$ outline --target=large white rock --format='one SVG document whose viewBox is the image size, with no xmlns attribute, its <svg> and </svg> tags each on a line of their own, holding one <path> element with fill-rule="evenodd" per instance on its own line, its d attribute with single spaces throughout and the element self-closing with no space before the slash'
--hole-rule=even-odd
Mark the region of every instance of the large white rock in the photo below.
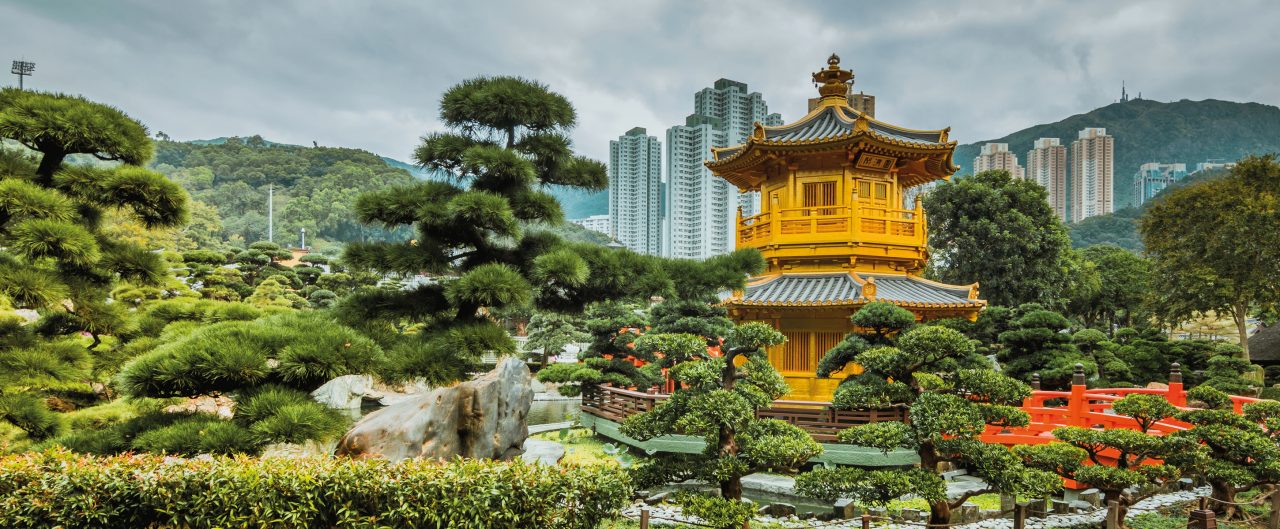
<svg viewBox="0 0 1280 529">
<path fill-rule="evenodd" d="M 381 399 L 383 395 L 373 389 L 373 378 L 369 375 L 345 375 L 334 378 L 315 390 L 311 394 L 315 400 L 332 408 L 348 410 L 361 408 L 365 399 L 374 400 Z"/>
<path fill-rule="evenodd" d="M 338 443 L 336 455 L 363 458 L 383 458 L 394 461 L 411 458 L 446 460 L 459 456 L 478 459 L 508 459 L 521 455 L 528 433 L 527 418 L 533 395 L 530 385 L 530 371 L 523 361 L 507 357 L 492 371 L 470 381 L 416 395 L 370 414 L 353 426 Z"/>
</svg>

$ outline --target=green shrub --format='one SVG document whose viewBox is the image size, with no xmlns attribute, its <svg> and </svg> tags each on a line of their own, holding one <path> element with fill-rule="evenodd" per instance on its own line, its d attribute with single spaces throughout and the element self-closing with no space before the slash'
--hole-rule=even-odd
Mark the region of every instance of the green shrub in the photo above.
<svg viewBox="0 0 1280 529">
<path fill-rule="evenodd" d="M 271 385 L 267 385 L 258 388 L 240 397 L 236 405 L 234 418 L 237 422 L 247 425 L 264 419 L 274 414 L 284 406 L 312 402 L 311 398 L 307 393 L 289 388 Z"/>
<path fill-rule="evenodd" d="M 681 505 L 684 514 L 694 516 L 702 520 L 705 524 L 722 529 L 735 529 L 743 527 L 746 522 L 752 519 L 755 511 L 752 504 L 733 500 L 727 500 L 717 497 L 688 492 L 684 492 L 676 495 L 674 502 Z"/>
<path fill-rule="evenodd" d="M 201 453 L 202 438 L 206 430 L 221 420 L 209 415 L 192 415 L 183 417 L 170 425 L 143 432 L 132 441 L 131 446 L 135 449 L 148 452 L 182 455 L 195 455 Z"/>
<path fill-rule="evenodd" d="M 346 422 L 337 412 L 316 402 L 306 402 L 281 406 L 270 415 L 252 424 L 250 429 L 256 438 L 264 443 L 280 442 L 291 443 L 300 443 L 313 439 L 319 440 L 335 438 L 345 431 Z"/>
<path fill-rule="evenodd" d="M 603 466 L 557 467 L 511 462 L 460 460 L 447 463 L 410 460 L 395 464 L 384 461 L 327 458 L 291 459 L 215 458 L 179 461 L 156 456 L 85 457 L 58 450 L 0 458 L 0 528 L 60 527 L 70 529 L 113 527 L 181 527 L 189 529 L 290 527 L 309 528 L 447 527 L 451 529 L 512 528 L 590 529 L 617 515 L 630 499 L 631 484 L 622 470 Z"/>
<path fill-rule="evenodd" d="M 0 395 L 0 420 L 9 422 L 26 432 L 29 437 L 37 440 L 50 438 L 58 434 L 62 428 L 62 424 L 57 414 L 49 410 L 39 397 L 29 394 L 11 394 L 9 395 Z"/>
</svg>

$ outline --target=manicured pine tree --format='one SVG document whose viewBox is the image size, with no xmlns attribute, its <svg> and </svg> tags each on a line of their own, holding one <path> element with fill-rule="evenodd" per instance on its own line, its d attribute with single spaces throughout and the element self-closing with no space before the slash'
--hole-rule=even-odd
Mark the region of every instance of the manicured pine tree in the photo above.
<svg viewBox="0 0 1280 529">
<path fill-rule="evenodd" d="M 756 418 L 756 411 L 769 406 L 789 391 L 789 387 L 768 361 L 764 348 L 781 344 L 786 338 L 767 324 L 754 322 L 735 326 L 724 341 L 724 355 L 709 355 L 706 337 L 689 334 L 665 333 L 647 334 L 636 339 L 636 349 L 648 354 L 662 353 L 665 357 L 683 359 L 672 367 L 671 374 L 680 387 L 652 411 L 629 417 L 620 429 L 624 434 L 640 440 L 678 433 L 703 437 L 707 447 L 701 456 L 677 461 L 657 460 L 641 470 L 652 483 L 701 478 L 718 484 L 722 499 L 740 500 L 742 495 L 741 477 L 751 473 L 768 470 L 789 471 L 821 453 L 821 447 L 803 430 L 779 420 Z"/>
<path fill-rule="evenodd" d="M 57 428 L 44 416 L 44 407 L 32 392 L 43 385 L 37 380 L 65 380 L 87 372 L 71 368 L 85 358 L 84 346 L 64 338 L 83 332 L 91 336 L 90 351 L 100 344 L 102 336 L 119 333 L 125 326 L 125 303 L 110 304 L 107 297 L 119 279 L 140 286 L 160 285 L 166 277 L 166 265 L 158 254 L 104 235 L 101 222 L 108 211 L 121 211 L 147 228 L 180 227 L 187 219 L 187 194 L 161 175 L 141 167 L 152 155 L 152 146 L 145 127 L 119 110 L 75 96 L 5 89 L 0 90 L 0 138 L 11 139 L 38 153 L 35 168 L 29 168 L 24 161 L 4 164 L 6 173 L 0 175 L 0 257 L 0 293 L 13 308 L 38 310 L 42 317 L 35 330 L 54 341 L 35 341 L 24 327 L 7 328 L 7 347 L 0 348 L 0 361 L 8 374 L 43 373 L 52 376 L 17 376 L 0 387 L 0 414 L 37 437 L 54 434 Z M 123 164 L 109 168 L 63 165 L 74 153 Z"/>
<path fill-rule="evenodd" d="M 1067 319 L 1055 312 L 1044 310 L 1032 310 L 1024 313 L 1013 322 L 1012 329 L 1000 334 L 999 339 L 1004 346 L 998 357 L 1002 363 L 1006 374 L 1019 380 L 1030 380 L 1032 375 L 1038 373 L 1045 389 L 1065 389 L 1070 382 L 1076 364 L 1083 364 L 1090 375 L 1096 374 L 1096 366 L 1091 359 L 1081 354 L 1072 342 L 1072 336 L 1064 332 L 1069 326 Z"/>
<path fill-rule="evenodd" d="M 1189 399 L 1204 404 L 1204 408 L 1176 413 L 1176 419 L 1192 424 L 1193 428 L 1172 434 L 1203 446 L 1203 450 L 1178 452 L 1171 456 L 1168 462 L 1200 477 L 1211 486 L 1211 496 L 1215 501 L 1209 505 L 1224 522 L 1244 514 L 1237 506 L 1237 495 L 1263 486 L 1280 484 L 1280 402 L 1269 400 L 1245 404 L 1242 408 L 1243 416 L 1232 411 L 1232 401 L 1227 394 L 1207 386 L 1199 386 L 1189 392 Z"/>
<path fill-rule="evenodd" d="M 1053 436 L 1062 442 L 1039 445 L 1017 445 L 1012 451 L 1029 466 L 1051 472 L 1099 490 L 1105 502 L 1117 502 L 1122 528 L 1129 506 L 1158 492 L 1157 486 L 1180 476 L 1179 467 L 1163 462 L 1178 454 L 1189 459 L 1199 457 L 1197 444 L 1182 436 L 1159 436 L 1148 433 L 1154 424 L 1173 416 L 1178 411 L 1161 395 L 1131 394 L 1113 403 L 1113 409 L 1117 415 L 1128 416 L 1134 420 L 1138 429 L 1065 427 L 1054 430 Z M 1083 371 L 1076 378 L 1083 379 Z M 1112 459 L 1114 464 L 1108 464 L 1107 459 Z"/>
<path fill-rule="evenodd" d="M 428 376 L 438 382 L 464 377 L 485 353 L 514 354 L 514 342 L 489 315 L 506 307 L 529 305 L 542 309 L 581 310 L 591 286 L 615 295 L 617 285 L 600 285 L 605 278 L 593 278 L 592 258 L 600 251 L 580 251 L 547 234 L 523 229 L 528 222 L 561 222 L 560 205 L 542 186 L 553 184 L 600 190 L 607 184 L 604 165 L 573 153 L 568 135 L 577 118 L 570 101 L 540 83 L 515 77 L 482 77 L 465 81 L 445 91 L 440 104 L 440 118 L 451 131 L 426 134 L 414 155 L 418 166 L 450 175 L 450 181 L 432 181 L 360 195 L 356 209 L 363 222 L 391 227 L 412 226 L 416 234 L 405 242 L 363 243 L 348 246 L 343 261 L 354 268 L 401 274 L 431 274 L 434 279 L 410 290 L 358 292 L 348 300 L 357 319 L 405 320 L 424 324 L 416 339 L 406 338 L 398 349 L 403 376 Z"/>
<path fill-rule="evenodd" d="M 549 357 L 556 355 L 563 351 L 565 347 L 573 343 L 584 342 L 591 339 L 591 335 L 582 330 L 583 323 L 576 318 L 564 314 L 539 312 L 534 314 L 530 319 L 527 329 L 528 339 L 525 345 L 526 350 L 542 349 L 541 353 L 537 355 L 540 367 L 546 368 Z"/>
<path fill-rule="evenodd" d="M 1029 386 L 993 370 L 989 365 L 969 370 L 960 366 L 981 365 L 973 362 L 974 345 L 956 330 L 940 326 L 918 326 L 901 334 L 895 346 L 871 347 L 850 359 L 866 371 L 855 380 L 841 385 L 868 386 L 868 390 L 848 391 L 844 406 L 859 408 L 878 408 L 888 405 L 909 405 L 909 422 L 888 421 L 856 426 L 840 432 L 839 441 L 889 451 L 897 449 L 913 450 L 921 460 L 919 468 L 874 470 L 854 468 L 816 469 L 797 478 L 797 490 L 808 496 L 829 499 L 848 497 L 869 505 L 882 505 L 911 493 L 930 503 L 930 524 L 949 524 L 952 510 L 974 495 L 995 492 L 1043 498 L 1061 487 L 1061 480 L 1050 472 L 1029 468 L 1003 446 L 981 442 L 979 436 L 990 427 L 1015 427 L 1028 425 L 1029 416 L 1017 407 L 1031 393 Z M 943 478 L 938 474 L 941 462 L 955 462 L 986 482 L 988 486 L 949 500 Z"/>
</svg>

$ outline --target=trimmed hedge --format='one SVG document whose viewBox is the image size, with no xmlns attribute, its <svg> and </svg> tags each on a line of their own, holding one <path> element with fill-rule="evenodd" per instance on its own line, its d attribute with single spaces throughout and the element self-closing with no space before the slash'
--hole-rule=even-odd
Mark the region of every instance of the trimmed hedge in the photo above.
<svg viewBox="0 0 1280 529">
<path fill-rule="evenodd" d="M 394 464 L 385 461 L 322 458 L 294 459 L 211 458 L 183 459 L 130 455 L 103 458 L 76 455 L 59 450 L 0 458 L 0 528 L 61 528 L 143 527 L 197 529 L 212 528 L 402 528 L 406 529 L 523 528 L 591 529 L 615 515 L 630 499 L 631 485 L 623 470 L 606 467 L 555 467 L 512 462 L 461 460 L 445 463 L 412 460 Z"/>
</svg>

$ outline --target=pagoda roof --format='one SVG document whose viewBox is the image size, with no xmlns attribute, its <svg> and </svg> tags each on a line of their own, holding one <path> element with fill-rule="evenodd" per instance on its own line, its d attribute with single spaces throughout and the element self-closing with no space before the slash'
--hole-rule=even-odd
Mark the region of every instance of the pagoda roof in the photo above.
<svg viewBox="0 0 1280 529">
<path fill-rule="evenodd" d="M 978 308 L 986 304 L 985 300 L 977 299 L 977 285 L 950 285 L 931 281 L 912 275 L 904 275 L 834 272 L 783 274 L 759 277 L 751 281 L 742 291 L 734 293 L 724 300 L 726 304 L 753 306 L 854 306 L 876 301 L 883 301 L 906 307 L 933 308 Z"/>
<path fill-rule="evenodd" d="M 827 104 L 819 107 L 794 123 L 780 126 L 765 126 L 757 124 L 755 131 L 745 144 L 724 148 L 713 149 L 714 159 L 710 164 L 717 164 L 730 161 L 754 145 L 795 146 L 843 142 L 865 136 L 896 146 L 929 149 L 954 147 L 954 143 L 947 141 L 948 130 L 918 130 L 906 129 L 871 118 L 844 104 Z"/>
</svg>

